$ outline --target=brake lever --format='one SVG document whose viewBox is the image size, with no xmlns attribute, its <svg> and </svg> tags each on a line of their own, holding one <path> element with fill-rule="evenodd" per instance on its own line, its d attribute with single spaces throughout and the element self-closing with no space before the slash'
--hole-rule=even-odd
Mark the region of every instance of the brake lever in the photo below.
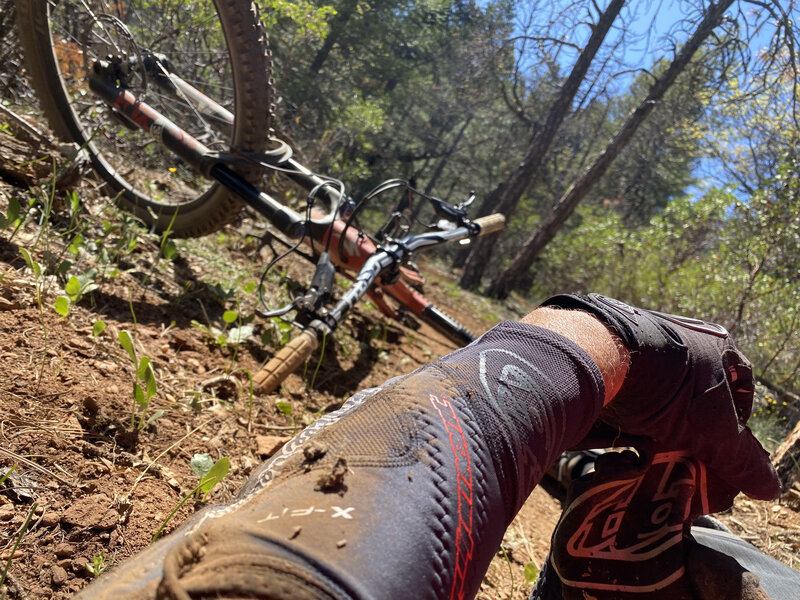
<svg viewBox="0 0 800 600">
<path fill-rule="evenodd" d="M 457 205 L 457 209 L 464 210 L 472 204 L 476 198 L 476 192 L 472 189 L 469 196 L 467 200 Z"/>
<path fill-rule="evenodd" d="M 437 198 L 429 198 L 432 204 L 436 215 L 454 223 L 458 226 L 462 226 L 466 224 L 467 220 L 466 216 L 466 212 L 462 206 L 455 206 Z"/>
<path fill-rule="evenodd" d="M 294 303 L 298 310 L 304 311 L 317 312 L 322 306 L 326 302 L 332 298 L 332 291 L 335 272 L 335 267 L 331 261 L 328 252 L 323 252 L 318 260 L 315 272 L 310 286 L 304 295 L 296 299 Z"/>
</svg>

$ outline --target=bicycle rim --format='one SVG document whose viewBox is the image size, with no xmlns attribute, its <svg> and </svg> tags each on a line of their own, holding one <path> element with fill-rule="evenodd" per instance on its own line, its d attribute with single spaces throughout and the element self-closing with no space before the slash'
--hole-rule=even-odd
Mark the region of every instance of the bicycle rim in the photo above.
<svg viewBox="0 0 800 600">
<path fill-rule="evenodd" d="M 239 205 L 224 189 L 200 175 L 160 145 L 149 134 L 133 127 L 89 90 L 88 74 L 97 60 L 110 58 L 141 66 L 145 55 L 164 56 L 175 74 L 235 116 L 233 126 L 209 118 L 186 93 L 166 93 L 143 68 L 133 68 L 125 83 L 128 90 L 213 150 L 228 151 L 231 147 L 256 151 L 263 150 L 267 142 L 270 96 L 265 40 L 250 0 L 198 0 L 188 7 L 183 0 L 79 0 L 74 2 L 50 0 L 18 0 L 22 38 L 31 76 L 44 112 L 58 136 L 87 147 L 96 170 L 118 196 L 118 203 L 160 231 L 170 226 L 176 235 L 203 235 L 233 218 Z M 259 178 L 258 168 L 246 168 L 243 173 L 251 182 Z"/>
</svg>

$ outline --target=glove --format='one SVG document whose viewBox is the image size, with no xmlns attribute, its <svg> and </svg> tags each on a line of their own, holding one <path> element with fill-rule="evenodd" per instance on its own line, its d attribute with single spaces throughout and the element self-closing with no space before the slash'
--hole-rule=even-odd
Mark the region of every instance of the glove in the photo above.
<svg viewBox="0 0 800 600">
<path fill-rule="evenodd" d="M 691 521 L 703 511 L 703 481 L 706 469 L 702 463 L 682 452 L 670 452 L 638 456 L 631 451 L 603 453 L 595 461 L 596 472 L 572 481 L 566 506 L 553 535 L 550 554 L 531 595 L 531 600 L 621 600 L 646 598 L 650 600 L 769 600 L 756 575 L 745 570 L 735 559 L 695 542 L 690 533 Z"/>
<path fill-rule="evenodd" d="M 628 434 L 647 437 L 654 441 L 653 452 L 680 450 L 702 461 L 708 468 L 705 513 L 728 509 L 739 490 L 756 499 L 772 499 L 780 494 L 780 483 L 767 453 L 745 424 L 751 415 L 753 392 L 752 368 L 748 360 L 739 352 L 724 327 L 698 320 L 634 308 L 619 301 L 596 294 L 586 296 L 562 295 L 551 297 L 542 305 L 588 311 L 605 323 L 623 340 L 630 350 L 630 367 L 621 390 L 601 414 L 601 420 Z"/>
</svg>

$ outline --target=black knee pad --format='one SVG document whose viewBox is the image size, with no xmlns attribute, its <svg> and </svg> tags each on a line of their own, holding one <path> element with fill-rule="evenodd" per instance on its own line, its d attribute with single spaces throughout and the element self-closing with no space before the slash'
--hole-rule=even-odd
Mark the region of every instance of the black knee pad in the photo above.
<svg viewBox="0 0 800 600">
<path fill-rule="evenodd" d="M 355 396 L 340 409 L 309 427 L 251 477 L 234 504 L 210 510 L 162 542 L 170 545 L 158 566 L 150 559 L 151 568 L 162 569 L 158 596 L 176 598 L 281 598 L 287 589 L 297 589 L 285 598 L 452 598 L 474 596 L 511 520 L 551 461 L 567 446 L 581 439 L 600 410 L 604 393 L 601 375 L 586 353 L 566 339 L 544 329 L 508 322 L 488 332 L 473 344 L 411 374 Z"/>
</svg>

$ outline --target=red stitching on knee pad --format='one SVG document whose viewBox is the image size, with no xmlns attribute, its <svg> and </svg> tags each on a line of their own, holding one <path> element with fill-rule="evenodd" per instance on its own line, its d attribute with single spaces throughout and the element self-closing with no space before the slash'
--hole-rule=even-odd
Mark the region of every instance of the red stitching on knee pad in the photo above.
<svg viewBox="0 0 800 600">
<path fill-rule="evenodd" d="M 464 598 L 464 588 L 469 567 L 472 560 L 474 544 L 472 535 L 473 517 L 473 483 L 470 459 L 466 436 L 456 412 L 446 397 L 438 398 L 434 395 L 430 395 L 430 400 L 439 415 L 448 434 L 453 456 L 455 470 L 457 474 L 458 516 L 458 524 L 455 537 L 456 547 L 453 580 L 450 596 L 451 600 Z"/>
</svg>

